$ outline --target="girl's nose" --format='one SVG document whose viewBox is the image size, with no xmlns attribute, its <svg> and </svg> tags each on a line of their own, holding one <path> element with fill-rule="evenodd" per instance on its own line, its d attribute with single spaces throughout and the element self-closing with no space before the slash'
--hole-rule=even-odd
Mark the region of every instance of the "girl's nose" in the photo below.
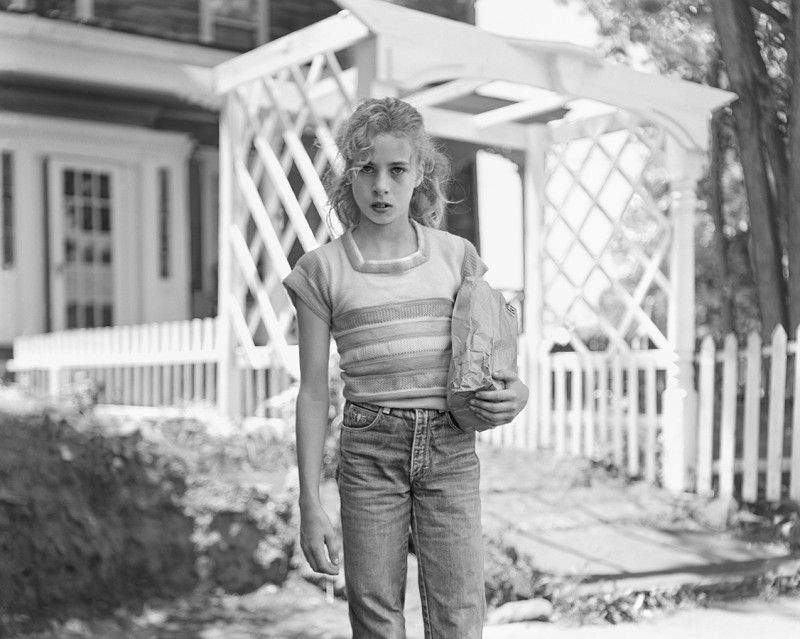
<svg viewBox="0 0 800 639">
<path fill-rule="evenodd" d="M 373 185 L 373 191 L 376 193 L 384 193 L 388 192 L 388 178 L 384 172 L 378 172 L 376 176 Z"/>
</svg>

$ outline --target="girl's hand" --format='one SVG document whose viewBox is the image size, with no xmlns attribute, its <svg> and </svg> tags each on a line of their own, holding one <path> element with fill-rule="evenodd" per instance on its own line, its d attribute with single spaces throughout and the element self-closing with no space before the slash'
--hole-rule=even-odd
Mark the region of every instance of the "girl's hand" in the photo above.
<svg viewBox="0 0 800 639">
<path fill-rule="evenodd" d="M 526 405 L 529 395 L 529 389 L 519 378 L 516 373 L 509 371 L 502 371 L 494 373 L 494 379 L 505 382 L 505 389 L 489 391 L 480 391 L 475 394 L 475 398 L 470 401 L 470 406 L 473 412 L 491 426 L 497 426 L 511 422 Z"/>
<path fill-rule="evenodd" d="M 316 572 L 331 575 L 337 575 L 339 571 L 341 548 L 330 521 L 324 510 L 319 504 L 307 507 L 301 506 L 300 544 L 304 554 L 312 569 Z"/>
</svg>

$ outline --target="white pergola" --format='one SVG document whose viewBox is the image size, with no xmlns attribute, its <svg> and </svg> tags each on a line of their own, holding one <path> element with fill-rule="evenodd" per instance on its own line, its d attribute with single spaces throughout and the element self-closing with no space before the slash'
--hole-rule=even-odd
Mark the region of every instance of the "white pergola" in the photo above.
<svg viewBox="0 0 800 639">
<path fill-rule="evenodd" d="M 218 375 L 218 408 L 228 413 L 235 407 L 237 367 L 298 372 L 296 349 L 288 336 L 293 329 L 293 309 L 280 283 L 290 270 L 290 259 L 335 235 L 320 174 L 340 166 L 332 131 L 357 100 L 370 96 L 396 95 L 417 106 L 434 136 L 507 151 L 522 158 L 524 265 L 522 374 L 535 391 L 522 428 L 537 433 L 550 399 L 548 356 L 554 341 L 568 341 L 578 354 L 591 355 L 589 334 L 599 335 L 607 353 L 628 353 L 634 341 L 646 343 L 668 363 L 664 438 L 673 442 L 664 465 L 666 485 L 682 487 L 688 451 L 682 442 L 694 423 L 694 237 L 695 187 L 704 163 L 711 112 L 735 98 L 728 92 L 607 64 L 592 50 L 572 45 L 502 37 L 468 25 L 374 0 L 337 0 L 341 13 L 215 67 L 215 88 L 223 99 L 220 138 L 219 334 L 222 357 Z"/>
</svg>

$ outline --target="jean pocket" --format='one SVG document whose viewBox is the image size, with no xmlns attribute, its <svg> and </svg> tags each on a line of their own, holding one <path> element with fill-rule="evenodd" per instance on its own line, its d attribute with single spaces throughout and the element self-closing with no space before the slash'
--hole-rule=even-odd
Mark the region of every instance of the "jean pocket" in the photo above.
<svg viewBox="0 0 800 639">
<path fill-rule="evenodd" d="M 353 431 L 365 431 L 374 428 L 380 421 L 384 413 L 385 408 L 376 406 L 374 408 L 367 406 L 350 402 L 347 402 L 343 411 L 342 428 Z"/>
<path fill-rule="evenodd" d="M 465 431 L 459 426 L 454 417 L 450 411 L 445 411 L 445 419 L 449 427 L 453 430 L 459 433 L 464 433 Z"/>
</svg>

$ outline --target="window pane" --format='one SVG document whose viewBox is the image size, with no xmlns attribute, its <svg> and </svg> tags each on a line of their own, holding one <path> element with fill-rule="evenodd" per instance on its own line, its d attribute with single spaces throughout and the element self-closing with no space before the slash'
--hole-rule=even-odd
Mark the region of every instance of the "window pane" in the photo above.
<svg viewBox="0 0 800 639">
<path fill-rule="evenodd" d="M 168 278 L 170 275 L 169 232 L 170 220 L 170 178 L 168 169 L 162 168 L 158 173 L 159 205 L 159 254 L 160 268 L 159 270 L 161 278 Z"/>
<path fill-rule="evenodd" d="M 100 230 L 106 232 L 110 231 L 111 224 L 110 215 L 110 210 L 108 205 L 104 204 L 100 209 Z"/>
<path fill-rule="evenodd" d="M 15 261 L 14 248 L 14 216 L 13 185 L 13 158 L 11 152 L 3 152 L 0 170 L 0 196 L 2 201 L 0 205 L 0 237 L 2 237 L 2 267 L 7 268 L 13 267 Z"/>
<path fill-rule="evenodd" d="M 77 317 L 77 304 L 73 302 L 67 303 L 67 328 L 75 328 L 78 326 Z"/>
<path fill-rule="evenodd" d="M 82 223 L 83 230 L 91 231 L 93 227 L 92 221 L 93 213 L 92 208 L 89 204 L 85 204 L 82 208 L 82 213 L 83 225 Z"/>
<path fill-rule="evenodd" d="M 64 191 L 65 195 L 75 195 L 75 175 L 74 171 L 70 170 L 66 170 L 64 174 Z"/>
<path fill-rule="evenodd" d="M 89 172 L 83 172 L 81 175 L 81 182 L 80 193 L 85 196 L 92 196 L 92 174 Z"/>
<path fill-rule="evenodd" d="M 94 315 L 94 305 L 89 304 L 84 307 L 84 327 L 90 328 L 95 326 Z"/>
</svg>

